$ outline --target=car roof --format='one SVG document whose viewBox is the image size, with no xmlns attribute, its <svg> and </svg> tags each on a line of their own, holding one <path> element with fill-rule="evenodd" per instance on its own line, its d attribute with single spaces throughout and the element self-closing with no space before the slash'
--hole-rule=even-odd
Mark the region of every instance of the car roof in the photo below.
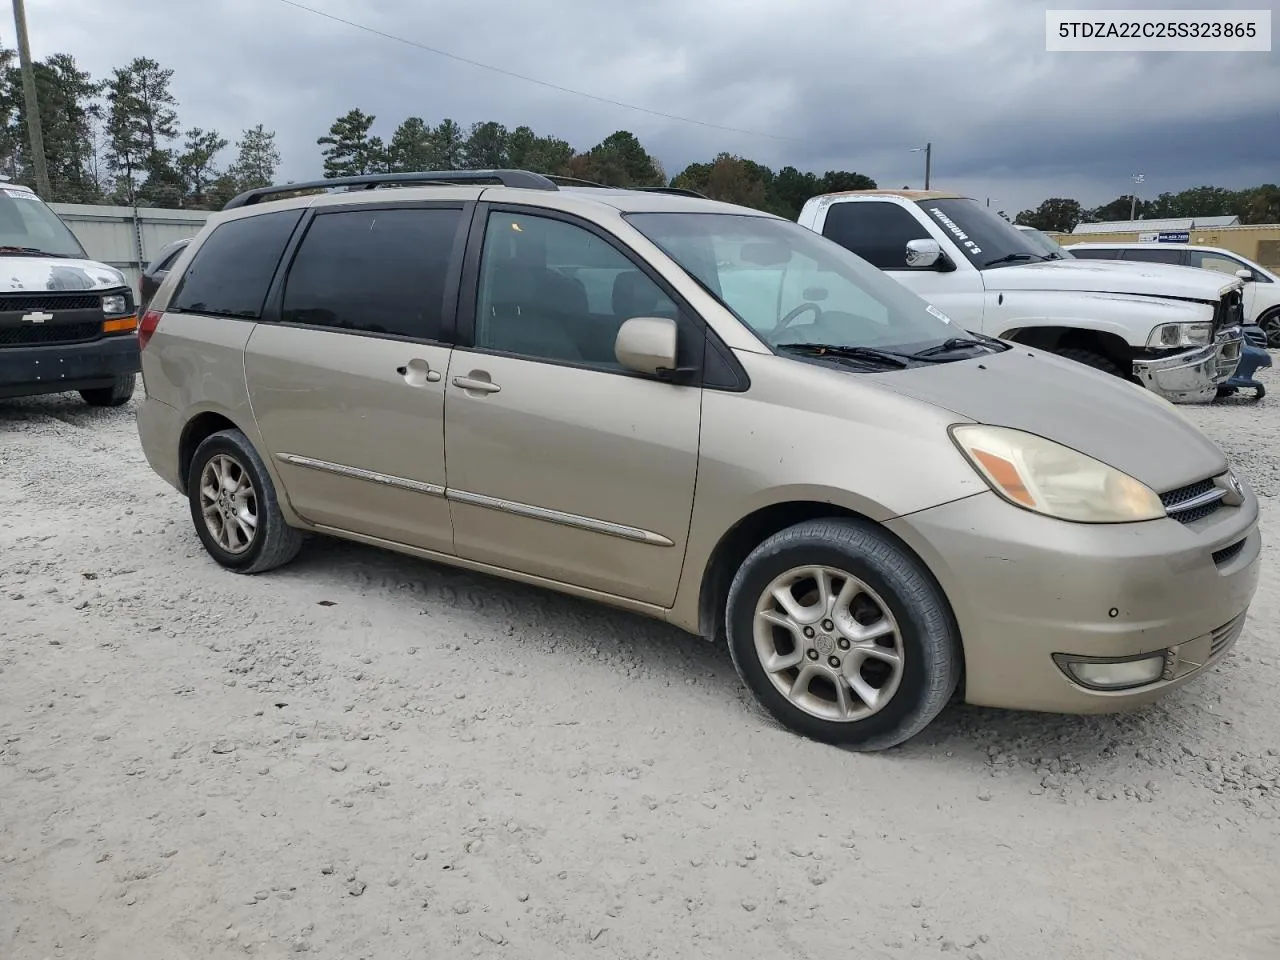
<svg viewBox="0 0 1280 960">
<path fill-rule="evenodd" d="M 972 199 L 961 194 L 949 191 L 929 190 L 917 190 L 903 189 L 899 190 L 885 189 L 868 189 L 836 192 L 820 195 L 824 198 L 853 198 L 865 196 L 875 196 L 896 197 L 911 201 L 948 199 Z"/>
<path fill-rule="evenodd" d="M 1083 242 L 1070 244 L 1069 247 L 1082 247 L 1104 249 L 1152 248 L 1169 249 L 1192 249 L 1216 251 L 1226 253 L 1232 253 L 1224 248 L 1208 246 L 1201 244 L 1142 241 L 1135 241 L 1123 242 L 1114 241 L 1110 242 Z"/>
<path fill-rule="evenodd" d="M 780 219 L 767 212 L 715 200 L 674 188 L 619 188 L 563 177 L 550 178 L 524 171 L 430 171 L 414 174 L 372 175 L 282 185 L 247 192 L 231 200 L 219 213 L 219 218 L 287 208 L 428 200 L 482 200 L 490 202 L 524 203 L 556 209 L 585 211 L 604 208 L 620 212 L 725 213 Z"/>
</svg>

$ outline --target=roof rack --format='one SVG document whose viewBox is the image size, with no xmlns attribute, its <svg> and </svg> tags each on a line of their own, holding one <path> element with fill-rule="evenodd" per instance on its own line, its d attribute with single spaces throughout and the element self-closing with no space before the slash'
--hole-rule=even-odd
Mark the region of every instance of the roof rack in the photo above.
<svg viewBox="0 0 1280 960">
<path fill-rule="evenodd" d="M 341 188 L 354 189 L 372 189 L 380 186 L 447 185 L 497 181 L 501 186 L 540 190 L 557 190 L 556 182 L 546 176 L 523 170 L 501 169 L 495 170 L 432 171 L 401 173 L 369 174 L 278 185 L 248 190 L 229 200 L 222 209 L 227 210 L 255 204 L 274 196 L 310 190 Z"/>
<path fill-rule="evenodd" d="M 702 199 L 711 199 L 702 194 L 689 189 L 667 186 L 619 187 L 578 178 L 556 175 L 548 175 L 548 179 L 561 186 L 571 186 L 618 190 L 626 190 L 642 192 L 651 192 L 687 196 Z"/>
<path fill-rule="evenodd" d="M 712 199 L 703 194 L 689 189 L 670 186 L 657 186 L 653 187 L 639 187 L 631 188 L 639 191 L 661 193 L 676 195 L 687 196 L 702 199 Z"/>
</svg>

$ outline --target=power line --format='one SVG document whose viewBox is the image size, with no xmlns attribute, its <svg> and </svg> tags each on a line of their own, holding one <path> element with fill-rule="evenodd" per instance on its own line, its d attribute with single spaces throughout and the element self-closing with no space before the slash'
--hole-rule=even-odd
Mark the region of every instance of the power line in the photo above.
<svg viewBox="0 0 1280 960">
<path fill-rule="evenodd" d="M 279 0 L 279 2 L 314 15 L 390 40 L 468 65 L 557 91 L 661 118 L 723 131 L 787 142 L 803 142 L 799 139 L 712 123 L 692 118 L 675 115 L 581 91 L 477 61 L 406 38 L 387 33 L 372 27 L 325 12 L 292 0 Z"/>
</svg>

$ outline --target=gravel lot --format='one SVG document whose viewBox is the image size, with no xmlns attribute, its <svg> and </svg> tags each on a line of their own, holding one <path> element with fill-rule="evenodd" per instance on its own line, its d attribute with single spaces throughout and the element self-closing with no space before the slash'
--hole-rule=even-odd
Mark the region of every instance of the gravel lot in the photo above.
<svg viewBox="0 0 1280 960">
<path fill-rule="evenodd" d="M 261 958 L 620 957 L 1100 958 L 1280 958 L 1280 585 L 1265 581 L 1234 656 L 1202 680 L 1141 714 L 1069 719 L 952 706 L 920 737 L 890 754 L 860 755 L 803 741 L 777 728 L 747 701 L 726 652 L 649 621 L 535 590 L 339 542 L 313 541 L 293 566 L 251 579 L 219 571 L 198 545 L 183 500 L 150 472 L 137 443 L 132 409 L 91 411 L 72 396 L 0 402 L 0 955 L 4 960 Z M 1262 495 L 1269 565 L 1280 541 L 1280 397 L 1183 409 L 1213 435 Z"/>
</svg>

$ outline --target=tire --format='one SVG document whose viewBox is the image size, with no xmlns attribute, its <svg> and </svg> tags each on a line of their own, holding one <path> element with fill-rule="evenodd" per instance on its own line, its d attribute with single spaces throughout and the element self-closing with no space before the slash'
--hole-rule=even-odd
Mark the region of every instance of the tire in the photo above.
<svg viewBox="0 0 1280 960">
<path fill-rule="evenodd" d="M 79 391 L 84 402 L 90 406 L 105 407 L 116 407 L 124 405 L 132 398 L 136 387 L 136 373 L 115 378 L 112 385 L 108 387 L 89 389 Z"/>
<path fill-rule="evenodd" d="M 1280 349 L 1280 309 L 1274 309 L 1261 316 L 1258 320 L 1258 325 L 1267 336 L 1267 349 Z"/>
<path fill-rule="evenodd" d="M 1054 352 L 1059 356 L 1085 365 L 1120 378 L 1125 376 L 1118 366 L 1110 359 L 1097 352 L 1082 348 L 1068 348 Z"/>
<path fill-rule="evenodd" d="M 751 552 L 733 578 L 726 606 L 726 625 L 731 655 L 739 676 L 758 701 L 782 726 L 811 739 L 869 751 L 886 749 L 906 741 L 926 727 L 945 706 L 957 688 L 963 666 L 958 633 L 948 602 L 929 573 L 901 544 L 870 522 L 840 519 L 801 522 L 770 537 Z M 841 585 L 836 574 L 857 582 L 842 629 L 838 603 L 835 616 L 824 620 L 820 604 L 792 622 L 813 623 L 813 639 L 776 624 L 780 607 L 772 598 L 772 589 L 804 567 L 828 569 L 829 596 L 837 598 Z M 807 601 L 818 583 L 814 577 L 791 589 L 792 598 Z M 859 696 L 851 682 L 834 683 L 836 675 L 854 677 L 868 697 Z M 871 633 L 889 628 L 893 633 L 869 641 Z M 764 661 L 772 656 L 780 668 L 770 672 Z M 816 681 L 801 684 L 801 667 Z M 757 617 L 758 609 L 770 612 L 772 621 Z M 898 655 L 897 667 L 888 661 L 886 651 Z"/>
<path fill-rule="evenodd" d="M 192 459 L 186 484 L 192 520 L 202 544 L 217 563 L 233 571 L 245 574 L 260 573 L 286 564 L 298 554 L 304 534 L 286 523 L 279 508 L 277 495 L 262 459 L 244 434 L 235 428 L 211 434 L 198 446 Z M 234 491 L 221 498 L 227 487 L 209 483 L 219 471 L 226 480 L 237 485 Z M 211 507 L 211 519 L 206 521 L 205 506 Z M 254 517 L 254 523 L 246 526 L 246 515 Z"/>
</svg>

